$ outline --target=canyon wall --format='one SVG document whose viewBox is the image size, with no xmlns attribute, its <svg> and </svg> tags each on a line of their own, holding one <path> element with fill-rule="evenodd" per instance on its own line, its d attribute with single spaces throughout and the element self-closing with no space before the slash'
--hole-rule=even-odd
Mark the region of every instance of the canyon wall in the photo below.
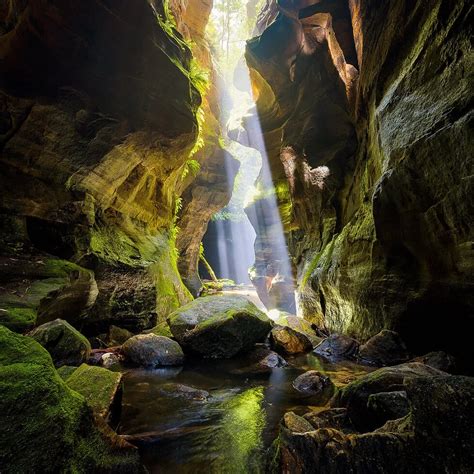
<svg viewBox="0 0 474 474">
<path fill-rule="evenodd" d="M 347 333 L 364 340 L 384 328 L 399 330 L 414 352 L 445 348 L 468 358 L 473 355 L 469 340 L 473 327 L 473 246 L 472 81 L 473 61 L 469 38 L 472 33 L 472 7 L 468 2 L 447 0 L 376 2 L 368 0 L 286 1 L 268 1 L 256 27 L 260 35 L 248 42 L 246 54 L 280 208 L 297 285 L 300 310 L 304 317 L 328 330 Z"/>
<path fill-rule="evenodd" d="M 203 45 L 202 32 L 208 18 L 160 1 L 84 2 L 28 0 L 12 0 L 0 6 L 0 197 L 2 281 L 0 295 L 0 322 L 21 332 L 35 323 L 62 317 L 89 335 L 106 332 L 111 323 L 137 332 L 151 326 L 192 297 L 181 280 L 177 264 L 178 251 L 191 253 L 184 266 L 185 276 L 192 274 L 199 256 L 199 227 L 203 233 L 213 207 L 224 206 L 229 197 L 219 186 L 211 195 L 199 192 L 211 182 L 221 182 L 220 168 L 225 157 L 217 145 L 219 123 L 206 126 L 214 135 L 213 147 L 199 150 L 203 127 L 202 112 L 213 108 L 208 98 L 202 103 L 207 76 L 202 77 L 203 66 L 211 69 L 209 52 Z M 183 198 L 184 207 L 178 227 L 177 222 Z M 189 47 L 191 37 L 195 43 L 196 53 Z M 188 213 L 192 215 L 194 230 L 188 220 Z M 204 2 L 208 14 L 212 4 Z M 206 111 L 206 119 L 214 116 Z"/>
</svg>

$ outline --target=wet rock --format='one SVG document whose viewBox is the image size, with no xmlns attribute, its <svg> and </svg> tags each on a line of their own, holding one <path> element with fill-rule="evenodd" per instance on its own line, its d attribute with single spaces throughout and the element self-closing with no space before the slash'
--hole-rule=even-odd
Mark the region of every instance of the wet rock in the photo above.
<svg viewBox="0 0 474 474">
<path fill-rule="evenodd" d="M 252 303 L 244 297 L 236 295 L 227 295 L 225 296 L 212 296 L 199 298 L 192 302 L 180 308 L 169 316 L 168 322 L 174 337 L 183 346 L 184 350 L 204 357 L 215 358 L 229 358 L 240 352 L 248 350 L 256 343 L 264 340 L 271 328 L 271 320 Z"/>
<path fill-rule="evenodd" d="M 334 385 L 329 377 L 315 370 L 311 370 L 304 373 L 299 376 L 293 381 L 293 385 L 294 389 L 303 394 L 312 395 L 321 394 L 324 392 L 332 393 L 334 390 Z"/>
<path fill-rule="evenodd" d="M 346 430 L 349 424 L 347 417 L 347 408 L 331 408 L 318 412 L 311 412 L 307 413 L 302 417 L 306 420 L 312 425 L 313 429 L 326 428 L 336 429 L 341 431 Z"/>
<path fill-rule="evenodd" d="M 324 339 L 315 349 L 313 352 L 330 360 L 353 359 L 357 353 L 360 344 L 354 339 L 348 336 L 340 334 L 332 334 L 328 338 Z"/>
<path fill-rule="evenodd" d="M 257 347 L 244 355 L 242 359 L 243 367 L 231 371 L 231 373 L 242 374 L 270 374 L 276 368 L 285 367 L 287 363 L 279 354 L 265 347 Z"/>
<path fill-rule="evenodd" d="M 410 357 L 408 350 L 398 334 L 394 331 L 387 330 L 383 330 L 371 338 L 364 344 L 360 346 L 359 355 L 359 359 L 363 362 L 371 365 L 380 366 L 396 365 L 408 361 Z"/>
<path fill-rule="evenodd" d="M 0 458 L 3 472 L 15 472 L 142 472 L 138 452 L 129 445 L 123 442 L 104 423 L 99 425 L 95 423 L 91 410 L 82 396 L 71 390 L 59 377 L 48 352 L 32 338 L 15 334 L 0 325 L 0 426 L 9 428 L 0 435 Z"/>
<path fill-rule="evenodd" d="M 312 327 L 311 323 L 304 319 L 288 313 L 280 313 L 280 315 L 276 321 L 277 324 L 281 326 L 287 326 L 294 330 L 294 331 L 299 332 L 306 336 L 310 340 L 314 348 L 323 340 L 317 334 Z"/>
<path fill-rule="evenodd" d="M 304 418 L 295 414 L 294 412 L 286 412 L 283 418 L 283 423 L 285 427 L 295 433 L 303 433 L 314 430 L 313 426 Z"/>
<path fill-rule="evenodd" d="M 422 356 L 417 357 L 412 360 L 414 362 L 418 362 L 423 363 L 437 369 L 448 373 L 452 373 L 456 371 L 457 367 L 456 359 L 451 355 L 443 351 L 434 351 L 436 352 L 431 352 Z"/>
<path fill-rule="evenodd" d="M 190 386 L 182 384 L 176 383 L 168 383 L 161 386 L 159 390 L 160 393 L 168 397 L 179 398 L 183 398 L 188 400 L 203 401 L 208 399 L 210 395 L 209 392 Z"/>
<path fill-rule="evenodd" d="M 302 353 L 308 352 L 312 350 L 313 346 L 309 338 L 304 334 L 289 327 L 281 326 L 277 326 L 272 329 L 270 335 L 270 343 L 272 348 L 277 352 L 286 355 Z"/>
<path fill-rule="evenodd" d="M 332 405 L 336 407 L 343 407 L 347 408 L 349 418 L 357 430 L 362 431 L 369 431 L 381 426 L 381 420 L 367 408 L 370 395 L 384 392 L 402 391 L 406 389 L 406 383 L 408 380 L 424 376 L 428 376 L 443 375 L 444 373 L 436 369 L 420 363 L 408 363 L 395 366 L 382 368 L 368 374 L 351 383 L 339 391 L 334 398 Z"/>
<path fill-rule="evenodd" d="M 380 428 L 372 432 L 361 434 L 354 430 L 344 412 L 344 408 L 327 410 L 317 414 L 305 415 L 304 419 L 311 423 L 312 430 L 295 422 L 284 423 L 286 419 L 293 421 L 293 415 L 285 416 L 280 428 L 280 434 L 275 446 L 273 470 L 277 472 L 352 472 L 357 473 L 374 472 L 387 473 L 470 472 L 474 458 L 474 438 L 473 433 L 474 411 L 474 378 L 443 375 L 413 377 L 405 382 L 411 409 L 409 416 L 389 421 Z"/>
<path fill-rule="evenodd" d="M 128 339 L 122 347 L 122 352 L 126 360 L 140 366 L 147 367 L 168 366 L 181 365 L 184 361 L 184 354 L 179 344 L 175 341 L 166 337 L 153 334 L 141 334 Z"/>
<path fill-rule="evenodd" d="M 82 363 L 87 361 L 89 357 L 91 349 L 89 341 L 80 333 L 67 322 L 59 319 L 40 325 L 28 334 L 43 346 L 51 355 L 56 366 L 60 367 L 64 365 L 73 365 L 78 366 Z"/>
<path fill-rule="evenodd" d="M 112 353 L 106 353 L 104 354 L 103 354 L 100 360 L 100 364 L 105 368 L 107 369 L 118 368 L 120 364 L 120 359 L 116 354 Z"/>
<path fill-rule="evenodd" d="M 380 427 L 389 420 L 394 420 L 406 416 L 409 411 L 409 403 L 406 391 L 394 391 L 390 392 L 379 392 L 368 396 L 367 407 L 376 421 L 373 422 Z"/>
<path fill-rule="evenodd" d="M 108 346 L 118 346 L 123 344 L 129 339 L 135 335 L 126 329 L 121 328 L 117 326 L 111 325 L 109 329 L 108 336 Z"/>
<path fill-rule="evenodd" d="M 119 405 L 121 397 L 121 383 L 122 375 L 117 372 L 113 372 L 104 368 L 83 364 L 72 373 L 66 380 L 67 385 L 74 390 L 84 396 L 87 402 L 92 408 L 97 415 L 101 416 L 104 420 L 109 421 L 113 418 L 114 413 L 112 413 L 114 406 Z"/>
</svg>

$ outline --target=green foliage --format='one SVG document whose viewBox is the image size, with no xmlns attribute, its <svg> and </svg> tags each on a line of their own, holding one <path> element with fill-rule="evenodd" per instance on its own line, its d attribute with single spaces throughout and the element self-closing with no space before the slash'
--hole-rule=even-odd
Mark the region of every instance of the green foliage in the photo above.
<svg viewBox="0 0 474 474">
<path fill-rule="evenodd" d="M 197 160 L 191 159 L 190 159 L 185 162 L 183 170 L 181 175 L 181 179 L 183 180 L 189 175 L 193 176 L 197 176 L 201 168 L 200 164 Z"/>
</svg>

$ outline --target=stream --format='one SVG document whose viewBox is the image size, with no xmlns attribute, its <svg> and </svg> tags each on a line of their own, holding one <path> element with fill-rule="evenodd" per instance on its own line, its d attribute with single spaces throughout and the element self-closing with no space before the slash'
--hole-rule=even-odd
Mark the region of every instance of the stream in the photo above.
<svg viewBox="0 0 474 474">
<path fill-rule="evenodd" d="M 225 361 L 204 360 L 187 363 L 184 367 L 148 370 L 134 369 L 125 373 L 121 421 L 118 429 L 120 433 L 134 439 L 139 448 L 143 462 L 150 473 L 262 473 L 265 463 L 265 454 L 278 433 L 279 423 L 284 413 L 291 410 L 299 414 L 318 409 L 325 405 L 326 401 L 302 396 L 292 388 L 292 381 L 306 370 L 317 370 L 330 376 L 336 386 L 342 386 L 368 372 L 370 368 L 349 362 L 331 363 L 311 353 L 287 359 L 289 366 L 275 369 L 269 374 L 252 375 L 235 373 L 242 365 L 238 358 Z M 182 385 L 196 389 L 192 391 L 183 390 Z"/>
</svg>

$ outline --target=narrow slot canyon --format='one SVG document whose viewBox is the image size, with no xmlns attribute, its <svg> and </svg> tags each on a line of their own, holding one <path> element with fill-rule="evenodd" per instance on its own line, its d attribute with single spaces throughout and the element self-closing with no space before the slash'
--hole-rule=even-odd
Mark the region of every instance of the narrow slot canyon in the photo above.
<svg viewBox="0 0 474 474">
<path fill-rule="evenodd" d="M 321 474 L 468 474 L 474 472 L 474 281 L 473 6 L 466 0 L 78 0 L 0 0 L 0 432 L 0 473 Z"/>
</svg>

